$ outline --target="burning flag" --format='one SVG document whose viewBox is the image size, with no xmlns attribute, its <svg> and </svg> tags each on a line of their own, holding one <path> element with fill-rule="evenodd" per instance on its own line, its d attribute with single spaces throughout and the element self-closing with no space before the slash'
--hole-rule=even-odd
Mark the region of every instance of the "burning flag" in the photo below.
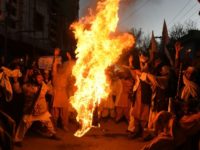
<svg viewBox="0 0 200 150">
<path fill-rule="evenodd" d="M 97 7 L 95 12 L 90 11 L 90 15 L 73 24 L 71 26 L 74 31 L 75 37 L 77 40 L 77 48 L 75 51 L 77 60 L 72 72 L 76 79 L 76 85 L 77 89 L 73 96 L 70 98 L 72 106 L 76 109 L 77 113 L 77 120 L 80 124 L 81 128 L 75 133 L 75 136 L 80 137 L 84 135 L 92 127 L 93 113 L 95 109 L 99 104 L 102 99 L 106 99 L 109 93 L 109 82 L 107 82 L 105 71 L 108 67 L 117 61 L 123 50 L 129 48 L 133 45 L 134 41 L 133 36 L 127 33 L 120 35 L 116 33 L 116 29 L 119 18 L 118 19 L 119 0 L 101 0 L 97 3 Z"/>
</svg>

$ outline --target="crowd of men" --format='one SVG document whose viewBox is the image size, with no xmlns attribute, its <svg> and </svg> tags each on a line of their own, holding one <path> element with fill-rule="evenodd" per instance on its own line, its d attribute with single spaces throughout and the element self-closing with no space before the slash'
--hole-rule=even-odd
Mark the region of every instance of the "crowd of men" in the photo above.
<svg viewBox="0 0 200 150">
<path fill-rule="evenodd" d="M 111 90 L 107 99 L 102 101 L 98 108 L 99 113 L 98 119 L 111 118 L 117 123 L 124 121 L 128 122 L 127 133 L 127 138 L 133 139 L 141 137 L 146 141 L 151 139 L 151 142 L 142 149 L 149 150 L 166 149 L 170 150 L 177 149 L 192 149 L 194 150 L 199 148 L 200 118 L 200 105 L 199 72 L 197 68 L 191 63 L 180 61 L 181 45 L 178 41 L 175 46 L 176 53 L 175 56 L 175 65 L 171 66 L 166 63 L 159 57 L 152 57 L 145 53 L 138 54 L 139 66 L 134 65 L 136 56 L 130 55 L 128 59 L 128 65 L 122 64 L 115 64 L 111 66 L 105 71 Z M 56 48 L 54 52 L 54 57 L 51 71 L 39 69 L 36 62 L 26 68 L 16 63 L 11 67 L 1 66 L 0 77 L 0 116 L 0 144 L 3 150 L 11 150 L 14 142 L 18 146 L 22 146 L 23 139 L 27 131 L 31 126 L 33 122 L 41 122 L 42 134 L 48 138 L 57 140 L 61 139 L 56 134 L 56 128 L 61 127 L 65 132 L 69 131 L 69 118 L 75 118 L 76 114 L 75 110 L 70 106 L 70 98 L 76 90 L 75 79 L 72 74 L 72 71 L 75 61 L 67 51 L 66 55 L 67 61 L 61 62 L 59 58 L 60 53 L 60 49 Z"/>
</svg>

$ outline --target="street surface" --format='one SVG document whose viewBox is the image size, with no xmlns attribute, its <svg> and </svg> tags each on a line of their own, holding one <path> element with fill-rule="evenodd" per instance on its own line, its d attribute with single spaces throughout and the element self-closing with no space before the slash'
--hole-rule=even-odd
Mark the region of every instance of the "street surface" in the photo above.
<svg viewBox="0 0 200 150">
<path fill-rule="evenodd" d="M 14 150 L 139 150 L 146 144 L 140 138 L 138 139 L 131 139 L 127 138 L 127 132 L 126 134 L 127 124 L 123 122 L 117 124 L 111 120 L 109 120 L 105 122 L 101 122 L 101 127 L 99 128 L 92 128 L 87 134 L 80 138 L 76 137 L 73 135 L 74 131 L 74 127 L 71 123 L 70 127 L 71 131 L 67 132 L 65 132 L 60 129 L 58 129 L 58 135 L 62 139 L 59 141 L 54 140 L 45 138 L 40 135 L 29 132 L 25 137 L 23 142 L 23 146 L 21 147 L 15 147 Z"/>
</svg>

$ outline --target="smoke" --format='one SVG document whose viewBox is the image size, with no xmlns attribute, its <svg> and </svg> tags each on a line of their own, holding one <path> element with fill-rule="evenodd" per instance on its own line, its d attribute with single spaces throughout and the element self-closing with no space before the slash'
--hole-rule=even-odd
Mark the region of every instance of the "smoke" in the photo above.
<svg viewBox="0 0 200 150">
<path fill-rule="evenodd" d="M 120 0 L 120 8 L 122 12 L 119 13 L 124 13 L 124 10 L 126 10 L 133 6 L 135 3 L 136 2 L 139 0 Z"/>
<path fill-rule="evenodd" d="M 163 0 L 121 0 L 121 3 L 124 5 L 128 5 L 132 4 L 136 2 L 140 2 L 149 1 L 149 2 L 157 4 L 162 3 Z"/>
<path fill-rule="evenodd" d="M 163 0 L 148 0 L 152 3 L 155 4 L 159 4 L 163 2 Z"/>
<path fill-rule="evenodd" d="M 98 0 L 80 0 L 79 5 L 80 5 L 80 9 L 79 13 L 81 17 L 85 16 L 89 13 L 89 9 L 93 9 L 96 8 L 96 3 L 97 5 Z"/>
<path fill-rule="evenodd" d="M 135 2 L 136 1 L 138 0 L 121 0 L 121 3 L 124 5 L 129 5 Z"/>
</svg>

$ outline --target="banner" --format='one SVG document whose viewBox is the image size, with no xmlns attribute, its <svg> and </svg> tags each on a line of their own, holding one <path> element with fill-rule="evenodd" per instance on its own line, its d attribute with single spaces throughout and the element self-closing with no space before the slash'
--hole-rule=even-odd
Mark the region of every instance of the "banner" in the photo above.
<svg viewBox="0 0 200 150">
<path fill-rule="evenodd" d="M 50 70 L 52 69 L 52 67 L 54 56 L 42 56 L 44 57 L 40 57 L 38 60 L 39 69 Z M 62 61 L 61 62 L 62 58 L 60 56 L 59 59 L 60 65 Z"/>
</svg>

